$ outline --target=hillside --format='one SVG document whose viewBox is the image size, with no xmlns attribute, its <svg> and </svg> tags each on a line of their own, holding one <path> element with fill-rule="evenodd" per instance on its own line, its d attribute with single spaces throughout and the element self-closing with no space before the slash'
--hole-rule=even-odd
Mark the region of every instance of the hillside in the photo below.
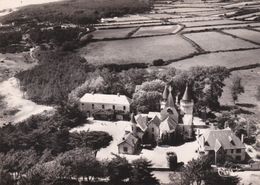
<svg viewBox="0 0 260 185">
<path fill-rule="evenodd" d="M 145 10 L 149 10 L 150 6 L 150 0 L 96 0 L 69 0 L 67 1 L 55 2 L 47 4 L 41 5 L 34 5 L 23 7 L 17 11 L 11 13 L 7 15 L 0 19 L 0 22 L 4 23 L 19 22 L 25 22 L 35 20 L 38 22 L 44 22 L 44 21 L 60 23 L 71 23 L 84 24 L 95 23 L 99 19 L 103 17 L 109 17 L 123 15 L 123 14 L 141 12 Z"/>
</svg>

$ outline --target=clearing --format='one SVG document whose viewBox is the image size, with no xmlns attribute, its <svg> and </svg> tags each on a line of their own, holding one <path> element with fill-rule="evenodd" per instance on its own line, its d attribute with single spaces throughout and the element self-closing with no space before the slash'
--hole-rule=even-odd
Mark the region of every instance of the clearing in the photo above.
<svg viewBox="0 0 260 185">
<path fill-rule="evenodd" d="M 81 56 L 85 57 L 87 61 L 93 64 L 99 65 L 100 64 L 114 63 L 118 64 L 133 63 L 150 63 L 156 59 L 161 59 L 165 60 L 174 59 L 186 56 L 197 51 L 188 43 L 188 42 L 177 35 L 166 36 L 141 38 L 123 40 L 109 41 L 103 41 L 91 43 L 85 47 L 79 50 Z"/>
<path fill-rule="evenodd" d="M 1 91 L 0 94 L 4 96 L 4 100 L 7 104 L 7 109 L 14 109 L 19 110 L 14 114 L 16 115 L 12 116 L 9 120 L 1 120 L 0 122 L 0 126 L 5 123 L 12 122 L 16 123 L 28 118 L 32 115 L 38 114 L 47 111 L 53 110 L 53 108 L 48 106 L 40 105 L 37 104 L 31 101 L 24 98 L 24 94 L 19 88 L 19 82 L 16 78 L 12 77 L 12 78 L 0 83 L 0 87 Z"/>
</svg>

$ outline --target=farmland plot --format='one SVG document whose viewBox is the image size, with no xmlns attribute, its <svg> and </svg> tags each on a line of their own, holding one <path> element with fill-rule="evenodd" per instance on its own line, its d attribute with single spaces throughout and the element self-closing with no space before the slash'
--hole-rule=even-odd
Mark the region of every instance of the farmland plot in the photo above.
<svg viewBox="0 0 260 185">
<path fill-rule="evenodd" d="M 161 26 L 145 27 L 141 27 L 133 36 L 133 37 L 144 36 L 160 35 L 165 34 L 169 34 L 174 32 L 178 27 L 178 25 L 169 25 L 167 26 Z"/>
<path fill-rule="evenodd" d="M 179 61 L 180 62 L 175 62 L 169 65 L 169 66 L 178 68 L 183 69 L 187 69 L 193 66 L 201 65 L 206 66 L 210 66 L 219 65 L 224 66 L 228 68 L 232 67 L 236 67 L 253 64 L 260 63 L 259 52 L 260 54 L 260 48 L 255 50 L 235 51 L 231 52 L 227 52 L 213 53 L 196 56 L 195 57 Z"/>
<path fill-rule="evenodd" d="M 256 45 L 251 43 L 237 38 L 232 38 L 234 37 L 226 35 L 216 32 L 202 32 L 198 33 L 194 33 L 186 34 L 184 35 L 189 38 L 195 42 L 205 50 L 208 51 L 217 51 L 230 50 L 244 48 L 253 48 L 258 46 Z"/>
<path fill-rule="evenodd" d="M 94 39 L 98 39 L 111 38 L 123 38 L 127 37 L 128 34 L 132 31 L 136 29 L 137 28 L 123 28 L 119 29 L 112 29 L 96 30 L 96 31 L 92 33 Z"/>
<path fill-rule="evenodd" d="M 224 32 L 234 35 L 238 37 L 242 37 L 241 38 L 256 42 L 260 44 L 260 32 L 250 30 L 246 29 L 236 29 L 232 30 L 225 30 Z"/>
<path fill-rule="evenodd" d="M 238 21 L 232 20 L 225 19 L 221 20 L 217 20 L 205 21 L 187 22 L 183 23 L 186 27 L 192 27 L 205 26 L 220 25 L 236 24 L 245 23 L 242 21 Z"/>
<path fill-rule="evenodd" d="M 199 31 L 203 31 L 211 29 L 224 29 L 229 28 L 227 29 L 234 28 L 246 28 L 250 26 L 251 27 L 256 26 L 260 26 L 260 23 L 249 23 L 246 22 L 238 24 L 220 25 L 204 26 L 198 27 L 189 27 L 184 30 L 186 32 L 194 31 L 198 32 Z"/>
<path fill-rule="evenodd" d="M 103 41 L 92 43 L 81 49 L 79 52 L 82 56 L 86 58 L 88 62 L 98 65 L 100 64 L 113 63 L 121 64 L 128 63 L 150 63 L 156 59 L 162 59 L 166 60 L 179 58 L 190 54 L 196 52 L 196 51 L 188 42 L 177 35 L 173 35 L 169 36 L 164 36 L 144 38 L 129 39 L 125 40 L 107 41 Z"/>
</svg>

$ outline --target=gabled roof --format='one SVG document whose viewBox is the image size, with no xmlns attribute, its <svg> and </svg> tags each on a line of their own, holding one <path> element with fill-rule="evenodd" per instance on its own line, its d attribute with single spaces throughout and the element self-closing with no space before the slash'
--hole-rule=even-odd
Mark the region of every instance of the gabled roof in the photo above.
<svg viewBox="0 0 260 185">
<path fill-rule="evenodd" d="M 131 99 L 124 95 L 120 95 L 104 94 L 100 94 L 86 93 L 80 100 L 80 102 L 85 103 L 92 103 L 109 104 L 126 105 L 130 105 L 132 101 Z"/>
<path fill-rule="evenodd" d="M 147 116 L 149 117 L 147 118 L 153 119 L 156 115 L 160 120 L 161 115 L 160 112 L 149 112 Z"/>
<path fill-rule="evenodd" d="M 168 116 L 165 120 L 161 122 L 160 126 L 160 130 L 162 134 L 165 130 L 167 132 L 171 132 L 175 131 L 176 128 L 178 124 L 179 123 L 175 121 L 172 117 L 173 116 Z"/>
<path fill-rule="evenodd" d="M 170 114 L 171 116 L 175 121 L 176 122 L 178 122 L 179 117 L 179 113 L 177 111 L 175 107 L 165 107 L 161 112 L 161 114 L 160 118 L 162 121 L 166 119 Z"/>
<path fill-rule="evenodd" d="M 139 114 L 140 115 L 135 116 L 135 119 L 138 127 L 143 131 L 145 131 L 147 129 L 148 117 L 147 116 L 143 116 Z"/>
<path fill-rule="evenodd" d="M 130 146 L 135 147 L 138 141 L 138 139 L 131 133 L 127 133 L 118 144 L 119 145 L 124 143 L 128 143 Z"/>
<path fill-rule="evenodd" d="M 153 123 L 158 126 L 160 126 L 161 122 L 161 121 L 156 114 L 148 123 L 148 125 L 152 123 Z"/>
<path fill-rule="evenodd" d="M 207 145 L 205 145 L 205 150 L 214 150 L 217 148 L 219 148 L 219 144 L 224 150 L 229 149 L 238 149 L 245 148 L 245 146 L 237 136 L 229 129 L 225 129 L 221 130 L 211 130 L 205 133 L 199 137 L 199 139 L 205 138 L 205 142 L 207 142 Z"/>
<path fill-rule="evenodd" d="M 184 94 L 182 98 L 183 101 L 190 101 L 188 102 L 192 101 L 192 98 L 189 90 L 189 86 L 187 84 L 186 87 Z"/>
</svg>

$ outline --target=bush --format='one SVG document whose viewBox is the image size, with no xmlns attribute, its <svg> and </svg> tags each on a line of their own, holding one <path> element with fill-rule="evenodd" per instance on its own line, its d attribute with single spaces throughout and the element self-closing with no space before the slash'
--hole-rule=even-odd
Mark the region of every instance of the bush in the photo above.
<svg viewBox="0 0 260 185">
<path fill-rule="evenodd" d="M 160 66 L 164 65 L 165 62 L 163 61 L 165 60 L 159 59 L 155 60 L 153 62 L 154 67 L 155 66 Z"/>
</svg>

